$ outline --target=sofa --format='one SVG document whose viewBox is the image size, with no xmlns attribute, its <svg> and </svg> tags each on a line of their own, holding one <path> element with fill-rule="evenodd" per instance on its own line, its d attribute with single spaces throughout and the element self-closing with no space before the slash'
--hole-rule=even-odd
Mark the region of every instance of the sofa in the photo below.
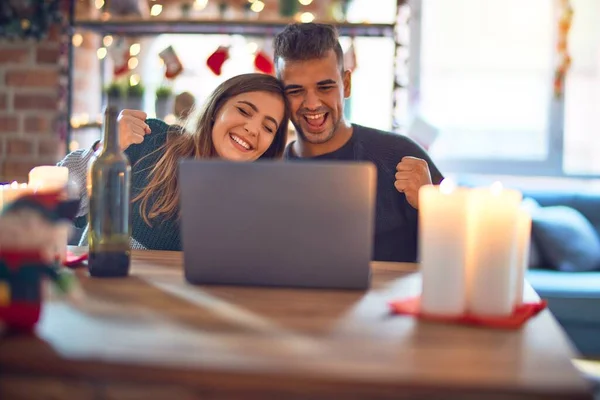
<svg viewBox="0 0 600 400">
<path fill-rule="evenodd" d="M 547 300 L 549 309 L 563 328 L 581 355 L 587 357 L 600 357 L 600 267 L 595 260 L 596 269 L 591 265 L 583 270 L 561 270 L 546 253 L 553 250 L 552 243 L 543 243 L 544 238 L 540 237 L 536 224 L 535 210 L 533 214 L 534 223 L 532 229 L 532 253 L 537 253 L 538 260 L 531 259 L 529 269 L 526 275 L 527 280 L 541 297 Z M 578 211 L 584 216 L 593 228 L 596 238 L 600 237 L 600 193 L 584 192 L 579 193 L 554 190 L 538 190 L 532 191 L 522 190 L 525 198 L 534 200 L 542 209 L 555 208 L 561 206 L 569 207 Z M 584 254 L 597 244 L 588 245 L 584 243 L 582 251 L 578 251 L 578 256 Z M 564 241 L 573 243 L 579 240 L 577 234 L 569 233 L 569 237 Z M 596 256 L 592 255 L 585 255 L 584 264 Z"/>
<path fill-rule="evenodd" d="M 600 359 L 600 191 L 597 186 L 571 185 L 560 180 L 510 177 L 502 177 L 501 181 L 508 187 L 521 191 L 523 195 L 523 206 L 530 211 L 533 219 L 529 266 L 526 275 L 526 279 L 540 296 L 548 302 L 548 307 L 582 357 Z M 466 174 L 455 176 L 456 181 L 462 186 L 471 187 L 487 186 L 499 177 Z"/>
</svg>

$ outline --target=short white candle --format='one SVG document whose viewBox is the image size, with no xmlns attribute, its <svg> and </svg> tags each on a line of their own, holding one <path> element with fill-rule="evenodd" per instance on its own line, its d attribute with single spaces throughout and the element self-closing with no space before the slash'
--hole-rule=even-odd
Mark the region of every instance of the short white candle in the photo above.
<svg viewBox="0 0 600 400">
<path fill-rule="evenodd" d="M 69 176 L 69 172 L 68 168 L 60 166 L 39 166 L 32 169 L 29 173 L 29 186 L 36 190 L 43 189 L 59 189 L 67 187 Z"/>
<path fill-rule="evenodd" d="M 68 168 L 60 166 L 39 166 L 32 169 L 29 173 L 29 186 L 37 191 L 56 190 L 67 190 L 69 178 L 69 172 Z M 66 258 L 66 253 L 68 245 L 68 241 L 70 230 L 63 228 L 57 228 L 55 236 L 55 248 L 59 262 L 63 263 Z"/>
<path fill-rule="evenodd" d="M 528 268 L 529 260 L 531 237 L 532 220 L 529 212 L 523 208 L 520 208 L 518 212 L 517 241 L 517 250 L 515 256 L 516 279 L 515 290 L 515 306 L 523 305 L 523 297 L 525 274 Z"/>
<path fill-rule="evenodd" d="M 515 277 L 515 265 L 514 261 L 517 247 L 517 233 L 518 211 L 523 195 L 518 191 L 510 189 L 503 189 L 501 183 L 497 182 L 490 188 L 477 188 L 472 190 L 469 203 L 468 276 L 470 296 L 469 301 L 469 311 L 476 315 L 505 316 L 510 315 L 514 309 Z"/>
<path fill-rule="evenodd" d="M 439 186 L 427 185 L 420 188 L 419 195 L 419 259 L 422 276 L 421 312 L 432 315 L 455 316 L 463 314 L 466 310 L 467 304 L 466 269 L 467 241 L 467 221 L 468 189 L 455 187 L 453 183 L 446 179 Z"/>
</svg>

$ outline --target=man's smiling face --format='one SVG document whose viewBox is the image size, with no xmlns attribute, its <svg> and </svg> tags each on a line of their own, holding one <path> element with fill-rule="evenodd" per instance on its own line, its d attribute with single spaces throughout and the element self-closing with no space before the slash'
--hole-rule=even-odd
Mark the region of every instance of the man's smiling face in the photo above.
<svg viewBox="0 0 600 400">
<path fill-rule="evenodd" d="M 285 87 L 286 95 L 290 103 L 291 111 L 291 120 L 296 129 L 300 139 L 312 144 L 324 144 L 334 137 L 338 128 L 343 121 L 343 108 L 344 98 L 350 96 L 350 71 L 342 71 L 334 51 L 330 50 L 321 58 L 307 60 L 287 61 L 283 59 L 278 59 L 277 66 L 279 76 Z"/>
</svg>

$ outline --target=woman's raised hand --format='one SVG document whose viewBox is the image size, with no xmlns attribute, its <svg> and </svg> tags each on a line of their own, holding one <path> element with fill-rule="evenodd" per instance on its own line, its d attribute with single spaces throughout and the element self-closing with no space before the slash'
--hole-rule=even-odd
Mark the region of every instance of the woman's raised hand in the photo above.
<svg viewBox="0 0 600 400">
<path fill-rule="evenodd" d="M 123 109 L 120 113 L 117 119 L 119 132 L 119 140 L 120 146 L 123 151 L 127 149 L 132 144 L 137 144 L 142 143 L 147 134 L 151 133 L 150 127 L 146 123 L 147 114 L 140 110 Z"/>
</svg>

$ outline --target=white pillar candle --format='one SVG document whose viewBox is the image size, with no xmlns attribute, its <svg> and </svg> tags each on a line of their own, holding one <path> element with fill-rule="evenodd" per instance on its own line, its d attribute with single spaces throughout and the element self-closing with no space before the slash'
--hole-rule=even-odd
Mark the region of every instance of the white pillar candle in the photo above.
<svg viewBox="0 0 600 400">
<path fill-rule="evenodd" d="M 468 192 L 467 188 L 456 188 L 449 180 L 445 180 L 438 186 L 429 185 L 421 187 L 419 194 L 419 259 L 422 277 L 421 312 L 432 315 L 455 316 L 463 314 L 466 310 L 467 302 L 466 272 L 467 228 L 467 220 Z"/>
<path fill-rule="evenodd" d="M 532 220 L 529 212 L 523 208 L 520 208 L 518 212 L 517 239 L 517 250 L 515 256 L 516 282 L 515 287 L 515 306 L 523 305 L 523 297 L 525 274 L 528 268 L 531 237 Z"/>
<path fill-rule="evenodd" d="M 69 173 L 68 168 L 59 166 L 39 166 L 32 169 L 29 173 L 29 186 L 36 190 L 41 189 L 59 189 L 64 188 L 68 185 Z"/>
<path fill-rule="evenodd" d="M 517 233 L 518 211 L 522 197 L 521 193 L 515 190 L 503 189 L 501 183 L 497 182 L 490 188 L 479 188 L 473 189 L 470 195 L 469 206 L 468 269 L 469 311 L 476 315 L 505 316 L 510 315 L 514 309 L 515 277 L 515 265 L 514 260 L 517 247 Z"/>
<path fill-rule="evenodd" d="M 32 169 L 29 173 L 29 186 L 37 191 L 54 190 L 67 190 L 69 178 L 69 172 L 68 168 L 59 166 L 39 166 Z M 55 250 L 58 260 L 62 263 L 66 260 L 66 256 L 70 231 L 69 229 L 57 228 L 55 234 Z"/>
</svg>

